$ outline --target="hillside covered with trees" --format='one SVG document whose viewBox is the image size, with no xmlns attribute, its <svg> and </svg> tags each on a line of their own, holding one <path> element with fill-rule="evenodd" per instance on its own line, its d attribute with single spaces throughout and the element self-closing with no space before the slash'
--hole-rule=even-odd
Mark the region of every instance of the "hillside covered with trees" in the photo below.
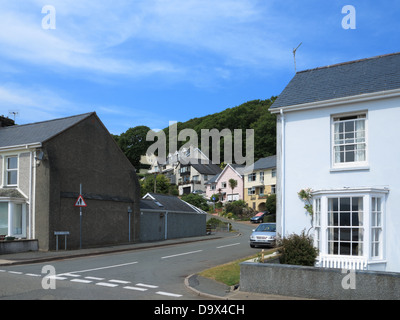
<svg viewBox="0 0 400 320">
<path fill-rule="evenodd" d="M 202 129 L 216 129 L 221 132 L 224 129 L 229 129 L 233 136 L 234 129 L 242 129 L 243 151 L 243 156 L 245 152 L 245 147 L 246 129 L 254 129 L 254 161 L 264 157 L 270 156 L 276 154 L 276 116 L 267 111 L 277 97 L 271 97 L 270 99 L 249 101 L 233 108 L 229 108 L 221 112 L 197 118 L 191 119 L 185 122 L 178 122 L 177 127 L 178 133 L 184 129 L 193 129 L 199 137 L 198 146 L 202 150 L 200 139 Z M 138 171 L 141 167 L 140 162 L 140 156 L 145 154 L 147 150 L 154 142 L 152 141 L 146 141 L 146 135 L 150 128 L 143 126 L 138 126 L 130 129 L 118 136 L 113 137 Z M 220 159 L 224 159 L 223 154 L 223 137 L 220 148 L 221 152 Z M 168 142 L 169 131 L 168 127 L 164 129 Z M 179 149 L 185 142 L 178 142 Z"/>
</svg>

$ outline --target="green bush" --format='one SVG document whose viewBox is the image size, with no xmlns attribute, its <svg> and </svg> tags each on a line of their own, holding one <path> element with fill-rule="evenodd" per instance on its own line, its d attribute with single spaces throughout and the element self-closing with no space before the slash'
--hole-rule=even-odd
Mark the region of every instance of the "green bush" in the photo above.
<svg viewBox="0 0 400 320">
<path fill-rule="evenodd" d="M 248 219 L 254 215 L 254 210 L 248 207 L 247 203 L 245 201 L 241 200 L 237 200 L 232 202 L 226 203 L 224 209 L 225 213 L 232 213 L 234 218 L 235 217 L 239 219 L 242 220 Z"/>
<path fill-rule="evenodd" d="M 313 242 L 313 238 L 305 233 L 304 229 L 301 235 L 292 234 L 288 237 L 279 240 L 278 243 L 279 247 L 278 252 L 281 254 L 280 259 L 280 263 L 285 264 L 293 265 L 310 266 L 314 266 L 315 261 L 318 255 L 318 250 L 314 247 Z"/>
<path fill-rule="evenodd" d="M 191 194 L 184 195 L 180 198 L 183 200 L 205 211 L 209 211 L 209 207 L 207 203 L 207 200 L 203 197 L 201 195 L 190 193 Z"/>
</svg>

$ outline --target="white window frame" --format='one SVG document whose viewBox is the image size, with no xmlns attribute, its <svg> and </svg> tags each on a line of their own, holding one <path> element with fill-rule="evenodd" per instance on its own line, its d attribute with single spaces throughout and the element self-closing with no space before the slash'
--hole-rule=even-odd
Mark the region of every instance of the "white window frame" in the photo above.
<svg viewBox="0 0 400 320">
<path fill-rule="evenodd" d="M 26 215 L 26 204 L 25 202 L 17 201 L 0 201 L 3 203 L 7 203 L 8 207 L 8 233 L 7 235 L 19 238 L 26 238 L 26 230 L 27 226 Z M 20 232 L 15 232 L 15 230 L 13 230 L 15 220 L 16 208 L 17 205 L 21 205 L 21 228 Z"/>
<path fill-rule="evenodd" d="M 371 202 L 370 230 L 370 255 L 372 260 L 383 260 L 383 252 L 384 248 L 383 244 L 384 240 L 384 230 L 385 208 L 385 200 L 380 196 L 372 195 L 370 200 Z M 376 233 L 378 231 L 378 238 L 377 240 Z M 377 204 L 379 199 L 380 205 Z"/>
<path fill-rule="evenodd" d="M 328 217 L 326 225 L 327 239 L 327 243 L 328 255 L 356 257 L 364 256 L 364 251 L 366 246 L 364 240 L 365 228 L 364 221 L 366 214 L 364 207 L 365 196 L 344 195 L 339 197 L 327 197 L 328 205 L 328 209 L 326 213 Z M 349 211 L 340 211 L 341 204 L 345 199 L 349 199 Z M 330 215 L 334 215 L 336 212 L 337 225 L 330 224 L 329 219 Z M 337 200 L 337 211 L 330 210 L 330 204 L 332 201 Z M 360 218 L 357 225 L 353 225 L 353 217 L 356 213 Z M 353 207 L 356 199 L 362 200 L 357 203 L 358 210 L 353 211 Z M 349 254 L 344 254 L 342 253 L 347 244 L 349 247 Z M 333 250 L 335 242 L 336 244 L 338 253 L 328 252 Z M 357 240 L 353 235 L 354 230 L 358 230 L 357 235 Z M 342 220 L 348 220 L 349 225 L 342 224 Z M 348 234 L 348 239 L 343 238 L 345 234 Z M 332 234 L 336 236 L 336 239 L 331 239 Z M 357 250 L 352 249 L 355 244 L 357 249 Z"/>
<path fill-rule="evenodd" d="M 19 156 L 17 155 L 6 155 L 8 156 L 4 156 L 4 164 L 3 162 L 4 168 L 4 185 L 8 187 L 16 187 L 18 186 L 19 176 Z M 11 168 L 13 169 L 8 168 L 8 159 L 12 159 L 10 158 L 16 158 L 17 162 L 17 168 Z M 9 178 L 8 176 L 9 172 L 16 172 L 16 180 L 17 180 L 15 184 L 13 183 L 9 183 Z"/>
<path fill-rule="evenodd" d="M 252 188 L 248 188 L 248 194 L 249 196 L 257 194 L 256 193 L 256 188 L 254 187 L 250 187 Z"/>
<path fill-rule="evenodd" d="M 313 192 L 313 200 L 314 214 L 313 218 L 314 238 L 314 244 L 319 250 L 319 255 L 323 256 L 340 257 L 344 259 L 349 258 L 364 258 L 369 264 L 380 263 L 386 264 L 386 234 L 385 227 L 386 205 L 389 190 L 385 188 L 353 188 L 334 190 L 323 190 Z M 363 252 L 362 256 L 341 255 L 328 254 L 328 201 L 332 198 L 348 198 L 363 197 Z M 375 227 L 372 220 L 374 208 L 372 206 L 373 202 L 373 198 L 379 198 L 381 202 L 381 223 L 379 227 L 380 234 L 379 243 L 379 255 L 374 257 L 372 249 L 374 242 L 373 232 Z"/>
<path fill-rule="evenodd" d="M 369 169 L 368 154 L 368 112 L 364 110 L 359 112 L 344 113 L 331 115 L 331 171 L 340 170 L 346 170 Z M 348 143 L 336 144 L 335 135 L 335 124 L 342 123 L 344 124 L 353 121 L 361 121 L 362 119 L 364 122 L 364 142 L 359 142 L 358 144 L 355 140 L 353 143 Z M 365 148 L 364 155 L 364 160 L 362 161 L 336 162 L 336 154 L 335 147 L 354 145 L 355 146 L 364 144 Z M 349 119 L 339 120 L 337 119 L 350 118 L 353 117 L 358 117 L 355 119 Z M 354 154 L 358 153 L 355 149 Z M 353 156 L 356 158 L 356 155 Z"/>
</svg>

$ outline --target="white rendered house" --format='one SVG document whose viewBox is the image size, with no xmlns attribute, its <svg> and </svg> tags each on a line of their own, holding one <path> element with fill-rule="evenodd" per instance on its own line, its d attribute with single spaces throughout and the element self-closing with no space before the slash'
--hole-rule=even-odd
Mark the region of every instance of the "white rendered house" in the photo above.
<svg viewBox="0 0 400 320">
<path fill-rule="evenodd" d="M 311 233 L 319 250 L 319 260 L 317 265 L 329 267 L 400 272 L 400 143 L 400 53 L 397 53 L 298 72 L 269 110 L 278 115 L 277 130 L 277 227 L 280 235 L 299 234 L 304 230 Z M 304 208 L 304 203 L 297 193 L 306 187 L 312 190 L 313 215 L 308 214 Z"/>
</svg>

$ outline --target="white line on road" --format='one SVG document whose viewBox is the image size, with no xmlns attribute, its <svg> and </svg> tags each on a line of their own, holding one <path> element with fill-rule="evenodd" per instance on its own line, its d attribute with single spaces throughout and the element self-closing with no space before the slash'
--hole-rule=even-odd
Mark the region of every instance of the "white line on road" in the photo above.
<svg viewBox="0 0 400 320">
<path fill-rule="evenodd" d="M 139 262 L 129 262 L 131 263 L 120 264 L 118 265 L 114 265 L 102 267 L 90 269 L 77 271 L 70 272 L 67 274 L 81 273 L 100 270 L 112 268 L 115 268 L 130 265 L 136 264 Z"/>
<path fill-rule="evenodd" d="M 65 280 L 68 278 L 64 277 L 62 277 L 55 275 L 51 275 L 53 276 L 45 276 L 44 278 L 52 279 L 57 280 Z"/>
<path fill-rule="evenodd" d="M 231 244 L 222 246 L 216 247 L 217 249 L 222 248 L 233 246 L 240 245 L 240 243 L 233 243 L 235 244 Z"/>
<path fill-rule="evenodd" d="M 97 283 L 96 284 L 96 285 L 110 287 L 116 287 L 119 285 L 117 284 L 107 283 L 103 282 L 99 282 Z"/>
<path fill-rule="evenodd" d="M 85 278 L 85 279 L 94 280 L 101 281 L 105 279 L 103 278 L 101 278 L 88 276 L 86 277 Z"/>
<path fill-rule="evenodd" d="M 107 280 L 110 282 L 122 284 L 127 284 L 131 282 L 129 281 L 117 280 L 111 279 L 113 280 Z"/>
<path fill-rule="evenodd" d="M 74 279 L 70 280 L 71 282 L 86 283 L 86 284 L 88 283 L 92 283 L 92 282 L 91 280 L 79 279 Z"/>
<path fill-rule="evenodd" d="M 141 286 L 151 288 L 158 288 L 158 286 L 145 284 L 139 283 L 137 283 L 136 286 Z"/>
<path fill-rule="evenodd" d="M 173 255 L 161 257 L 161 259 L 165 259 L 179 256 L 191 254 L 201 252 L 204 250 L 196 250 L 198 251 L 194 251 L 183 253 Z"/>
<path fill-rule="evenodd" d="M 82 275 L 78 275 L 69 273 L 65 273 L 61 274 L 58 275 L 62 276 L 75 277 L 79 277 Z"/>
<path fill-rule="evenodd" d="M 126 286 L 122 288 L 130 290 L 143 291 L 147 291 L 148 289 L 136 287 L 130 286 Z"/>
<path fill-rule="evenodd" d="M 159 291 L 157 292 L 155 293 L 161 295 L 165 296 L 176 297 L 181 297 L 182 295 L 170 293 L 161 291 Z"/>
<path fill-rule="evenodd" d="M 37 274 L 27 273 L 24 275 L 35 277 L 41 277 L 41 275 Z"/>
</svg>

